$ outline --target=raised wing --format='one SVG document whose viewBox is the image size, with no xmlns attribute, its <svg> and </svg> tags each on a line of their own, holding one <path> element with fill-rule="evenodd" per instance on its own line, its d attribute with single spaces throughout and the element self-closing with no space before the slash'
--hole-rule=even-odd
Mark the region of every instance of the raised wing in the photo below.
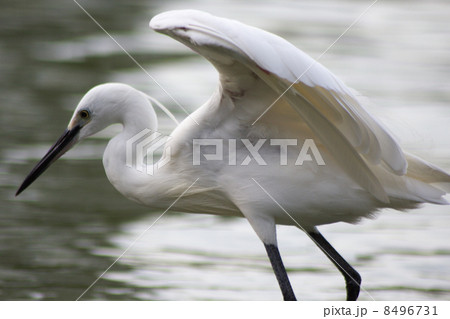
<svg viewBox="0 0 450 319">
<path fill-rule="evenodd" d="M 192 10 L 164 12 L 153 18 L 149 25 L 155 30 L 166 34 L 181 42 L 211 61 L 222 74 L 226 74 L 222 79 L 222 84 L 226 85 L 224 78 L 231 76 L 235 77 L 234 82 L 239 84 L 240 76 L 245 80 L 236 69 L 240 67 L 251 71 L 255 74 L 286 100 L 289 104 L 320 140 L 337 162 L 353 180 L 383 202 L 389 202 L 385 190 L 369 166 L 380 164 L 395 175 L 405 175 L 407 168 L 407 162 L 401 149 L 395 140 L 365 109 L 351 90 L 323 66 L 285 40 L 275 35 L 233 20 L 216 17 L 204 12 Z M 264 113 L 255 108 L 254 121 L 258 121 Z"/>
</svg>

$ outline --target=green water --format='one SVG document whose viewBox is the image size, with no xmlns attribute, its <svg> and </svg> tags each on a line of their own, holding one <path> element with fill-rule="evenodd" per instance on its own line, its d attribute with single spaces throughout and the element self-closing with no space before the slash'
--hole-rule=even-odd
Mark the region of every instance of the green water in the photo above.
<svg viewBox="0 0 450 319">
<path fill-rule="evenodd" d="M 100 158 L 110 132 L 87 141 L 61 159 L 17 199 L 14 194 L 24 177 L 65 128 L 78 99 L 95 84 L 112 81 L 126 82 L 160 99 L 181 119 L 186 115 L 73 1 L 27 1 L 1 2 L 0 28 L 0 300 L 76 300 L 160 214 L 128 201 L 115 191 L 105 177 Z M 348 83 L 368 96 L 378 107 L 373 110 L 397 134 L 408 149 L 450 170 L 449 152 L 450 88 L 448 82 L 450 71 L 450 5 L 447 1 L 414 2 L 378 2 L 320 61 Z M 245 220 L 204 216 L 171 214 L 164 217 L 149 231 L 83 296 L 82 300 L 279 300 L 281 296 L 263 248 Z M 177 43 L 148 29 L 148 22 L 154 14 L 170 9 L 191 7 L 238 19 L 282 35 L 314 57 L 318 57 L 370 4 L 356 1 L 317 1 L 313 3 L 290 1 L 170 1 L 78 1 L 172 96 L 190 111 L 205 101 L 214 88 L 217 75 L 208 64 Z M 427 205 L 411 213 L 385 212 L 377 221 L 365 221 L 361 226 L 333 225 L 324 228 L 323 232 L 342 254 L 362 273 L 364 288 L 360 299 L 448 300 L 450 296 L 449 207 Z M 339 300 L 345 298 L 342 277 L 310 241 L 296 229 L 284 227 L 279 230 L 280 248 L 299 299 Z M 162 116 L 162 130 L 169 132 L 172 127 Z"/>
</svg>

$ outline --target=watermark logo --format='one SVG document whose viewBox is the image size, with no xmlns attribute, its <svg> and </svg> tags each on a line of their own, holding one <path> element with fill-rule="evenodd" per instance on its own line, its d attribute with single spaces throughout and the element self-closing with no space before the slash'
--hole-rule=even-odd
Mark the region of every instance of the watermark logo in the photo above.
<svg viewBox="0 0 450 319">
<path fill-rule="evenodd" d="M 249 139 L 194 139 L 192 150 L 192 164 L 195 166 L 201 165 L 203 157 L 207 161 L 226 161 L 226 164 L 233 166 L 239 165 L 246 166 L 253 162 L 257 165 L 264 166 L 268 165 L 264 157 L 268 151 L 262 152 L 262 148 L 268 146 L 274 146 L 269 152 L 272 159 L 278 155 L 279 166 L 288 166 L 288 147 L 290 146 L 298 152 L 295 157 L 295 166 L 300 166 L 307 161 L 314 162 L 322 167 L 325 163 L 313 139 L 305 139 L 299 150 L 298 139 L 258 139 L 252 143 Z M 239 153 L 244 154 L 245 157 L 238 159 L 238 145 L 244 147 L 239 147 Z M 202 149 L 206 149 L 208 153 L 202 152 Z"/>
<path fill-rule="evenodd" d="M 159 169 L 165 165 L 170 161 L 170 148 L 165 149 L 166 154 L 160 160 L 155 163 L 155 156 L 161 153 L 164 146 L 169 138 L 169 136 L 161 134 L 162 133 L 152 131 L 148 129 L 145 129 L 126 141 L 126 166 L 135 168 L 137 171 L 151 175 L 152 175 Z"/>
<path fill-rule="evenodd" d="M 298 140 L 296 139 L 258 139 L 254 140 L 246 139 L 193 139 L 191 152 L 192 154 L 192 163 L 185 163 L 186 165 L 199 166 L 208 162 L 222 162 L 223 165 L 236 166 L 246 166 L 250 165 L 267 166 L 269 160 L 272 166 L 276 160 L 279 166 L 293 165 L 300 166 L 307 162 L 313 162 L 320 166 L 325 165 L 323 158 L 313 139 Z M 145 129 L 126 141 L 126 166 L 135 168 L 137 171 L 152 175 L 169 162 L 171 158 L 170 147 L 164 147 L 170 137 L 157 132 Z M 160 155 L 164 149 L 164 153 L 160 160 L 156 161 L 156 155 Z"/>
</svg>

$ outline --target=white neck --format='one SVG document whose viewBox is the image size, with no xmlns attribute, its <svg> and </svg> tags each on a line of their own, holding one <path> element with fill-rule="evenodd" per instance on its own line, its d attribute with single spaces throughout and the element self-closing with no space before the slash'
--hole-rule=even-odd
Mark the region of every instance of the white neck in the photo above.
<svg viewBox="0 0 450 319">
<path fill-rule="evenodd" d="M 135 201 L 142 202 L 142 196 L 151 197 L 156 201 L 160 196 L 159 194 L 163 191 L 158 180 L 162 178 L 160 174 L 149 174 L 152 170 L 154 165 L 149 167 L 137 166 L 136 163 L 144 163 L 143 158 L 146 154 L 139 154 L 136 150 L 138 143 L 157 130 L 156 116 L 150 103 L 146 101 L 147 103 L 138 103 L 128 106 L 123 107 L 120 112 L 118 121 L 123 125 L 123 131 L 109 141 L 103 156 L 103 163 L 107 177 L 113 186 L 126 197 Z M 141 158 L 135 158 L 140 155 Z"/>
</svg>

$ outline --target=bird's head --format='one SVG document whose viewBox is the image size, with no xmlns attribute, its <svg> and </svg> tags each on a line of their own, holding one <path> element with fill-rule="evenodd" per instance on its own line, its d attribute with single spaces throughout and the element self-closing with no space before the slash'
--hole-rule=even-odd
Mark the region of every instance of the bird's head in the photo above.
<svg viewBox="0 0 450 319">
<path fill-rule="evenodd" d="M 17 191 L 16 197 L 32 183 L 53 163 L 76 144 L 78 142 L 94 134 L 115 123 L 124 123 L 127 119 L 128 114 L 127 107 L 145 104 L 147 112 L 154 112 L 149 101 L 147 96 L 141 92 L 125 84 L 115 83 L 105 83 L 97 86 L 88 91 L 81 100 L 75 110 L 67 128 L 56 142 L 32 170 L 25 179 Z M 151 116 L 149 125 L 156 127 L 156 116 Z"/>
</svg>

